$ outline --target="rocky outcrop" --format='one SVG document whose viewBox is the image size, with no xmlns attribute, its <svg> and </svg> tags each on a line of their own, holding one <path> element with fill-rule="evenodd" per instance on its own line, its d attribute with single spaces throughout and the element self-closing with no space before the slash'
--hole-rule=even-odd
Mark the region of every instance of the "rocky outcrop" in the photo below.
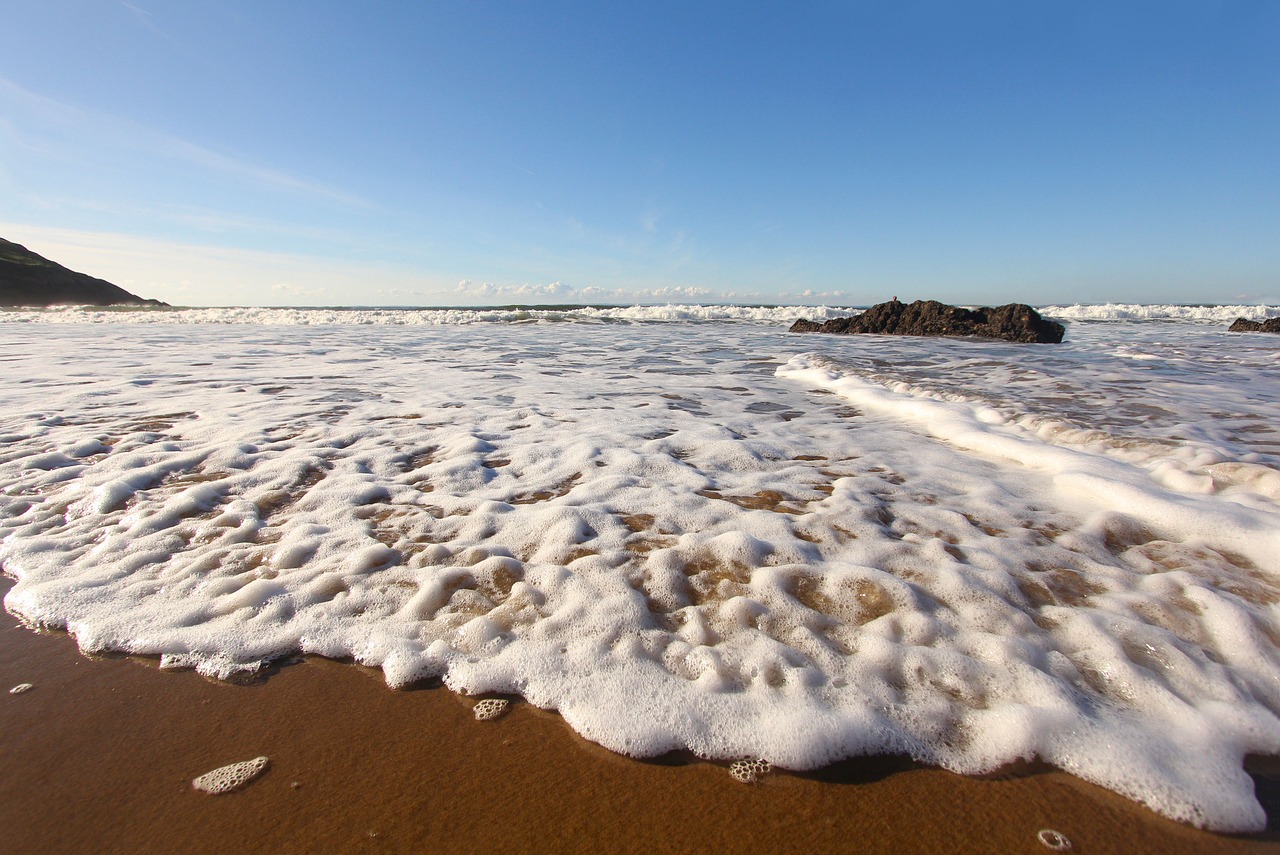
<svg viewBox="0 0 1280 855">
<path fill-rule="evenodd" d="M 1240 317 L 1233 322 L 1228 331 L 1235 332 L 1263 332 L 1280 333 L 1280 317 L 1271 318 L 1260 322 Z"/>
<path fill-rule="evenodd" d="M 140 298 L 109 282 L 70 270 L 35 253 L 18 244 L 0 238 L 0 307 L 41 307 L 57 305 L 168 305 L 159 301 Z"/>
<path fill-rule="evenodd" d="M 905 304 L 895 299 L 889 302 L 878 304 L 859 315 L 817 323 L 803 319 L 797 320 L 789 330 L 793 332 L 818 332 L 842 334 L 862 333 L 867 334 L 956 337 L 979 337 L 1018 342 L 1057 343 L 1062 341 L 1065 330 L 1062 324 L 1043 319 L 1036 310 L 1026 304 L 1007 304 L 1002 306 L 967 309 L 929 300 Z"/>
</svg>

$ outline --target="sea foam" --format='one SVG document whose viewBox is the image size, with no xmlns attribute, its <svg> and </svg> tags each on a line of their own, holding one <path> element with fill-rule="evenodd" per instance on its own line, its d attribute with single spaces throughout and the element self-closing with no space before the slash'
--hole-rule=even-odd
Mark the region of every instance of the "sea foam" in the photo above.
<svg viewBox="0 0 1280 855">
<path fill-rule="evenodd" d="M 1098 321 L 1173 320 L 1210 324 L 1229 324 L 1238 317 L 1259 320 L 1280 315 L 1280 306 L 1259 304 L 1210 305 L 1135 304 L 1108 303 L 1104 304 L 1082 304 L 1049 306 L 1039 309 L 1043 315 L 1061 320 Z"/>
<path fill-rule="evenodd" d="M 899 752 L 964 773 L 983 773 L 1020 759 L 1039 758 L 1187 822 L 1223 830 L 1259 829 L 1266 821 L 1241 762 L 1246 753 L 1280 754 L 1280 588 L 1277 558 L 1280 399 L 1274 349 L 1190 322 L 1074 324 L 1064 345 L 1037 348 L 990 342 L 787 335 L 778 319 L 556 324 L 189 323 L 158 320 L 7 324 L 0 412 L 0 562 L 16 581 L 5 606 L 32 625 L 66 627 L 85 651 L 125 650 L 222 678 L 301 651 L 379 666 L 394 687 L 437 675 L 458 692 L 523 696 L 608 748 L 640 757 L 685 748 L 704 756 L 804 769 L 867 753 Z"/>
<path fill-rule="evenodd" d="M 671 304 L 609 307 L 578 306 L 564 307 L 524 306 L 485 308 L 447 308 L 425 309 L 381 308 L 269 308 L 253 307 L 132 309 L 67 306 L 32 309 L 6 310 L 0 317 L 4 321 L 46 324 L 117 323 L 132 324 L 242 324 L 300 326 L 343 324 L 402 326 L 434 326 L 445 325 L 586 323 L 590 324 L 731 321 L 788 324 L 801 315 L 822 320 L 849 315 L 853 310 L 820 306 L 756 306 Z"/>
</svg>

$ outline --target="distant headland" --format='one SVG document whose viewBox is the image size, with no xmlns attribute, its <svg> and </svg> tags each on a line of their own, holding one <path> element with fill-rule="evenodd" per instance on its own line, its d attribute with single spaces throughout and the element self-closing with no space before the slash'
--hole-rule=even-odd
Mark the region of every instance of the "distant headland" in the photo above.
<svg viewBox="0 0 1280 855">
<path fill-rule="evenodd" d="M 0 307 L 44 307 L 58 305 L 115 305 L 168 306 L 161 301 L 141 298 L 107 281 L 74 271 L 41 256 L 16 243 L 0 238 Z"/>
</svg>

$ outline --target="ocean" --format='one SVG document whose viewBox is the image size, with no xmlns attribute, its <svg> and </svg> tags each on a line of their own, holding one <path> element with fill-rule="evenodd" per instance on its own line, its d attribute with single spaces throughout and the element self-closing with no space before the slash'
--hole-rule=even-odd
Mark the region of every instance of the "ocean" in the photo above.
<svg viewBox="0 0 1280 855">
<path fill-rule="evenodd" d="M 841 308 L 668 306 L 623 308 L 34 310 L 0 311 L 0 565 L 16 582 L 4 606 L 32 626 L 67 629 L 85 652 L 127 652 L 227 680 L 304 653 L 378 666 L 392 688 L 438 677 L 458 693 L 516 695 L 559 714 L 582 736 L 632 757 L 684 749 L 708 758 L 758 758 L 787 769 L 810 769 L 852 756 L 897 753 L 972 775 L 1035 757 L 1185 822 L 1221 831 L 1258 830 L 1266 823 L 1242 759 L 1280 750 L 1280 336 L 1225 331 L 1234 316 L 1274 317 L 1280 306 L 1059 306 L 1041 312 L 1068 324 L 1062 345 L 787 333 L 790 321 L 847 315 Z"/>
</svg>

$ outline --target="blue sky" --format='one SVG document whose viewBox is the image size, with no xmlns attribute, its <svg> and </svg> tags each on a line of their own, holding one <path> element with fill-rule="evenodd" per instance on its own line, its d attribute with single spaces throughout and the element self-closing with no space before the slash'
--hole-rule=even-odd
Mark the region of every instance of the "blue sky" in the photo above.
<svg viewBox="0 0 1280 855">
<path fill-rule="evenodd" d="M 1280 302 L 1280 4 L 1270 0 L 933 2 L 721 3 L 413 3 L 43 0 L 10 4 L 0 34 L 0 235 L 146 296 L 186 305 L 442 305 L 556 302 L 794 302 L 865 305 L 894 296 L 963 302 Z"/>
</svg>

